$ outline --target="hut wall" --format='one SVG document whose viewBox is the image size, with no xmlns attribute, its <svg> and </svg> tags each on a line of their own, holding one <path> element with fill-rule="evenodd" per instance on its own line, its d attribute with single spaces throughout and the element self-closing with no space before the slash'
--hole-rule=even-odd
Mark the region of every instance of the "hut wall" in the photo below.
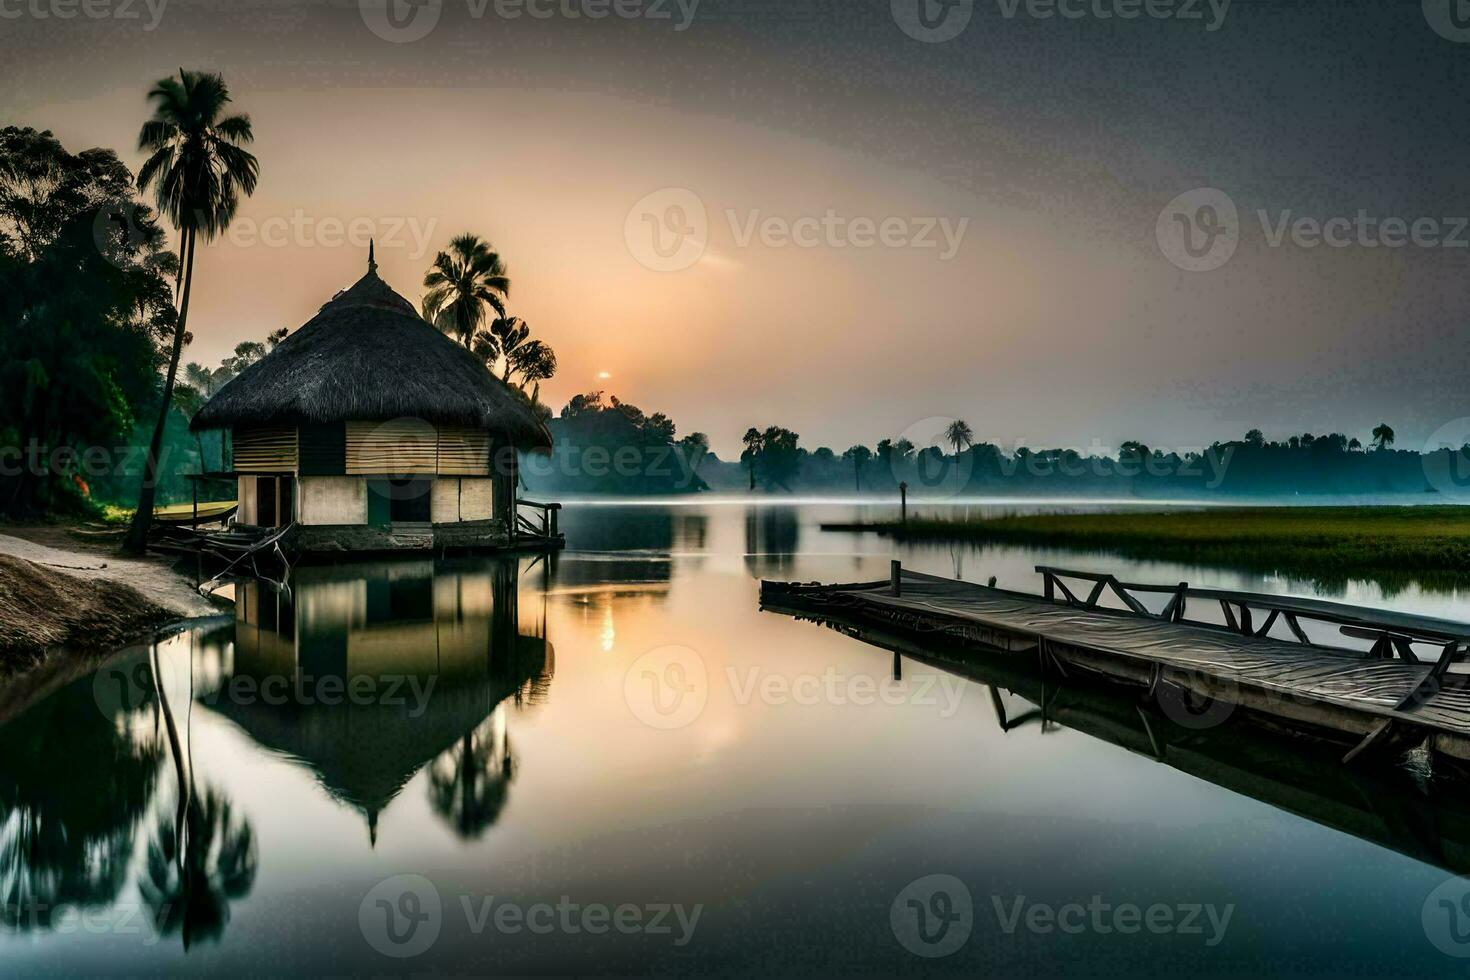
<svg viewBox="0 0 1470 980">
<path fill-rule="evenodd" d="M 300 522 L 309 525 L 359 525 L 368 523 L 368 502 L 366 481 L 358 477 L 340 476 L 299 477 Z"/>
<path fill-rule="evenodd" d="M 431 520 L 437 524 L 487 520 L 493 517 L 493 479 L 489 477 L 472 478 L 468 477 L 441 477 L 434 481 L 431 500 Z"/>
</svg>

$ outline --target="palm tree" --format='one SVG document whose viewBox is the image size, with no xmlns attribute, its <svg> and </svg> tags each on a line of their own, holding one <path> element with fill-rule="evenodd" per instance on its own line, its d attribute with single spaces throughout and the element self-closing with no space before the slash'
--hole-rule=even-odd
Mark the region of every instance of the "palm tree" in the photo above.
<svg viewBox="0 0 1470 980">
<path fill-rule="evenodd" d="M 439 252 L 422 282 L 428 290 L 423 299 L 422 310 L 424 318 L 447 334 L 455 337 L 468 349 L 474 349 L 478 333 L 486 318 L 486 307 L 493 309 L 498 317 L 503 318 L 510 285 L 505 262 L 489 244 L 472 233 L 464 233 L 451 240 L 449 250 Z"/>
<path fill-rule="evenodd" d="M 154 115 L 140 130 L 139 148 L 151 154 L 137 175 L 139 190 L 153 188 L 158 209 L 179 231 L 183 273 L 178 317 L 157 419 L 147 453 L 138 506 L 123 547 L 129 552 L 145 552 L 156 492 L 158 460 L 187 328 L 196 242 L 201 231 L 207 242 L 227 228 L 236 214 L 241 196 L 253 194 L 258 178 L 258 160 L 241 146 L 254 140 L 252 126 L 246 114 L 223 115 L 232 98 L 221 75 L 180 69 L 178 78 L 159 79 L 147 97 L 154 103 Z"/>
<path fill-rule="evenodd" d="M 871 449 L 863 445 L 854 445 L 844 452 L 843 457 L 852 460 L 854 468 L 856 490 L 861 490 L 861 475 L 862 469 L 872 457 Z"/>
<path fill-rule="evenodd" d="M 499 357 L 504 359 L 502 380 L 509 382 L 515 360 L 524 345 L 530 343 L 530 328 L 522 318 L 513 316 L 501 316 L 492 322 L 489 333 Z M 486 364 L 493 365 L 493 359 Z"/>
<path fill-rule="evenodd" d="M 553 378 L 557 369 L 557 359 L 554 351 L 550 346 L 539 340 L 532 340 L 515 348 L 507 359 L 510 373 L 519 374 L 520 378 L 519 385 L 523 391 L 526 385 L 532 385 L 531 400 L 533 406 L 539 400 L 539 382 Z"/>
<path fill-rule="evenodd" d="M 159 819 L 148 849 L 139 889 L 152 914 L 154 926 L 161 935 L 179 934 L 185 949 L 199 939 L 218 940 L 229 920 L 231 903 L 248 895 L 253 885 L 258 865 L 258 855 L 251 823 L 234 813 L 231 803 L 211 786 L 202 794 L 190 793 L 184 833 L 180 835 L 178 825 L 164 816 Z"/>
<path fill-rule="evenodd" d="M 1375 450 L 1385 450 L 1395 442 L 1395 431 L 1384 421 L 1374 428 L 1371 433 Z"/>
<path fill-rule="evenodd" d="M 480 725 L 462 736 L 458 747 L 447 750 L 431 763 L 429 778 L 429 797 L 433 809 L 448 821 L 458 836 L 466 840 L 479 838 L 498 819 L 508 799 L 510 785 L 514 777 L 514 758 L 503 723 L 503 718 L 498 710 Z"/>
<path fill-rule="evenodd" d="M 747 464 L 749 471 L 749 488 L 752 492 L 755 488 L 755 472 L 756 460 L 763 447 L 763 437 L 760 431 L 751 426 L 741 439 L 745 447 L 740 459 Z"/>
<path fill-rule="evenodd" d="M 957 457 L 963 449 L 973 445 L 973 432 L 970 427 L 965 421 L 956 419 L 947 426 L 945 432 L 945 438 L 954 448 Z"/>
</svg>

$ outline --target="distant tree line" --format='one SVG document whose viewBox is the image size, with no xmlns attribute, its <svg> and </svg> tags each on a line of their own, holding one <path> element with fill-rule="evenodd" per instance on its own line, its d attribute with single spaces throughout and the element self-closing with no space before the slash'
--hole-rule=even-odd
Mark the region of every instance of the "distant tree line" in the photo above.
<svg viewBox="0 0 1470 980">
<path fill-rule="evenodd" d="M 829 447 L 805 448 L 795 432 L 780 426 L 747 429 L 738 463 L 710 458 L 700 472 L 712 488 L 724 491 L 801 492 L 895 494 L 901 482 L 915 495 L 1061 495 L 1149 497 L 1159 498 L 1227 494 L 1244 496 L 1327 495 L 1446 492 L 1470 489 L 1470 447 L 1438 447 L 1426 454 L 1394 449 L 1395 433 L 1387 422 L 1374 427 L 1366 442 L 1342 433 L 1294 435 L 1270 442 L 1258 428 L 1238 440 L 1213 443 L 1201 450 L 1183 452 L 1153 448 L 1136 439 L 1123 442 L 1116 451 L 1018 447 L 1012 450 L 974 440 L 971 426 L 957 419 L 926 447 L 903 438 L 879 440 L 874 446 L 854 445 L 839 453 Z"/>
</svg>

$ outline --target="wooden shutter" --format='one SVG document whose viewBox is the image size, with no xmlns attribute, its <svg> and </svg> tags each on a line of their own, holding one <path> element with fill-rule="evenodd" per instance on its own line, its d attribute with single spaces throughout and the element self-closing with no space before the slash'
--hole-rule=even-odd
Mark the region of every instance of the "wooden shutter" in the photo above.
<svg viewBox="0 0 1470 980">
<path fill-rule="evenodd" d="M 294 426 L 236 426 L 233 435 L 233 467 L 236 472 L 295 472 L 297 463 L 297 434 Z"/>
<path fill-rule="evenodd" d="M 442 474 L 461 475 L 485 475 L 489 473 L 490 436 L 487 431 L 462 427 L 439 426 L 438 431 L 438 472 Z"/>
<path fill-rule="evenodd" d="M 437 448 L 437 435 L 433 426 L 421 419 L 403 418 L 384 422 L 350 421 L 346 423 L 346 474 L 351 475 L 384 475 L 433 474 L 436 468 Z"/>
</svg>

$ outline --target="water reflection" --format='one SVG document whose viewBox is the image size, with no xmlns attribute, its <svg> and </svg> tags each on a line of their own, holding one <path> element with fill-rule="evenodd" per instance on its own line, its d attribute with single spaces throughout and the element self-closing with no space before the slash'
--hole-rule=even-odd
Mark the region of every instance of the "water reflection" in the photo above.
<svg viewBox="0 0 1470 980">
<path fill-rule="evenodd" d="M 127 722 L 129 711 L 98 712 L 90 678 L 69 684 L 4 728 L 0 767 L 0 899 L 5 927 L 21 931 L 51 929 L 62 910 L 102 908 L 116 901 L 127 883 L 135 833 L 150 810 L 164 752 L 161 741 Z"/>
<path fill-rule="evenodd" d="M 199 701 L 233 722 L 257 743 L 310 769 L 329 796 L 361 812 L 371 842 L 376 843 L 379 817 L 414 775 L 428 765 L 433 808 L 464 838 L 481 836 L 503 809 L 514 769 L 503 704 L 544 701 L 555 662 L 545 636 L 520 632 L 517 562 L 441 565 L 426 561 L 298 569 L 284 591 L 253 580 L 237 586 L 234 643 L 211 647 L 204 660 L 217 659 Z"/>
</svg>

